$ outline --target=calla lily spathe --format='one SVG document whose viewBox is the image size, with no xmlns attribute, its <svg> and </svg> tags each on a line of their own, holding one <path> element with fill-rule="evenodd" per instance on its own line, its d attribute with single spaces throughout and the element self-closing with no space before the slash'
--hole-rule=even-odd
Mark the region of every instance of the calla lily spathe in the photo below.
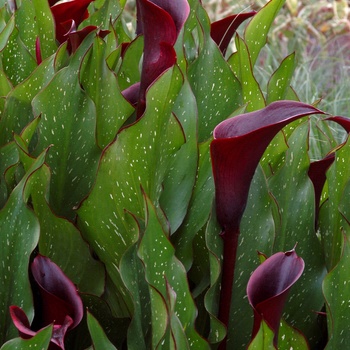
<svg viewBox="0 0 350 350">
<path fill-rule="evenodd" d="M 21 337 L 25 339 L 31 338 L 43 328 L 53 323 L 53 332 L 50 343 L 50 349 L 65 349 L 64 342 L 66 332 L 76 327 L 80 322 L 83 316 L 83 304 L 75 286 L 57 265 L 48 258 L 39 254 L 34 260 L 31 266 L 31 270 L 33 277 L 35 286 L 34 287 L 37 291 L 38 298 L 34 298 L 35 317 L 31 325 L 23 310 L 19 307 L 14 305 L 10 307 L 10 315 Z"/>
</svg>

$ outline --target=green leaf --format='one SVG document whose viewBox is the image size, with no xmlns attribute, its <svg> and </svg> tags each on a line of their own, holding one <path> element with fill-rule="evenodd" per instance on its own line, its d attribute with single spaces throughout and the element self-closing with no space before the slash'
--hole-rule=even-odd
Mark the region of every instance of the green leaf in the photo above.
<svg viewBox="0 0 350 350">
<path fill-rule="evenodd" d="M 210 136 L 215 126 L 220 122 L 226 119 L 232 112 L 238 108 L 241 103 L 241 87 L 217 46 L 211 38 L 209 29 L 201 34 L 204 35 L 204 47 L 200 52 L 197 59 L 188 67 L 188 78 L 197 101 L 198 115 L 198 138 L 199 142 L 206 141 Z M 203 25 L 209 25 L 207 18 L 203 18 Z"/>
<path fill-rule="evenodd" d="M 98 322 L 90 312 L 87 312 L 87 322 L 89 330 L 92 340 L 94 349 L 97 350 L 116 350 L 116 348 L 109 340 L 104 332 L 104 331 Z"/>
<path fill-rule="evenodd" d="M 0 71 L 0 95 L 1 97 L 5 97 L 12 89 L 12 85 L 11 84 L 7 78 L 3 71 Z M 3 110 L 3 108 L 2 107 L 1 110 L 1 114 Z"/>
<path fill-rule="evenodd" d="M 350 168 L 348 160 L 348 153 L 350 149 L 350 139 L 348 138 L 343 146 L 335 152 L 335 160 L 329 169 L 326 174 L 328 187 L 328 200 L 321 206 L 319 220 L 319 228 L 323 243 L 327 267 L 329 271 L 337 264 L 341 256 L 343 235 L 342 230 L 348 237 L 350 234 L 350 228 L 349 223 L 346 219 L 347 215 L 347 210 L 344 211 L 344 205 L 346 202 L 345 192 L 348 187 L 347 184 L 350 177 Z M 342 211 L 345 215 L 345 218 L 342 214 Z"/>
<path fill-rule="evenodd" d="M 183 131 L 178 123 L 170 113 L 176 96 L 181 88 L 182 81 L 178 69 L 174 68 L 165 72 L 150 88 L 146 97 L 147 101 L 147 106 L 144 116 L 135 123 L 124 129 L 119 133 L 117 139 L 105 151 L 101 159 L 99 169 L 94 187 L 89 196 L 78 210 L 79 222 L 84 237 L 105 264 L 108 272 L 116 288 L 126 289 L 121 282 L 118 268 L 121 257 L 137 238 L 137 227 L 129 212 L 142 220 L 144 216 L 144 207 L 141 186 L 148 195 L 157 203 L 161 193 L 164 177 L 174 153 L 180 148 L 184 141 Z M 129 298 L 128 293 L 124 290 L 125 298 Z"/>
<path fill-rule="evenodd" d="M 36 61 L 25 46 L 20 37 L 18 29 L 15 27 L 12 32 L 2 53 L 2 61 L 3 69 L 5 73 L 9 80 L 14 86 L 17 85 L 29 76 L 37 66 Z M 14 61 L 17 64 L 13 64 Z M 19 70 L 18 67 L 22 67 Z"/>
<path fill-rule="evenodd" d="M 236 61 L 231 63 L 231 68 L 235 73 L 241 83 L 243 101 L 247 106 L 247 112 L 254 111 L 265 107 L 265 100 L 259 85 L 255 78 L 253 73 L 253 69 L 248 48 L 246 44 L 242 38 L 237 35 L 236 40 L 237 53 L 231 57 L 235 58 L 237 55 L 238 62 Z M 228 63 L 230 64 L 230 59 Z M 236 65 L 238 64 L 238 68 Z"/>
<path fill-rule="evenodd" d="M 288 149 L 284 166 L 269 180 L 269 187 L 277 205 L 278 210 L 275 214 L 276 236 L 273 249 L 277 251 L 284 251 L 298 243 L 298 254 L 304 259 L 306 268 L 298 283 L 299 288 L 291 291 L 290 298 L 285 311 L 286 319 L 291 325 L 299 328 L 305 335 L 311 345 L 318 341 L 318 334 L 317 315 L 313 310 L 321 310 L 323 303 L 323 298 L 321 292 L 321 283 L 326 272 L 320 243 L 315 232 L 314 190 L 311 181 L 308 176 L 309 163 L 310 163 L 307 151 L 308 147 L 308 133 L 309 127 L 308 123 L 303 123 L 295 129 L 288 141 Z"/>
<path fill-rule="evenodd" d="M 326 302 L 327 312 L 327 320 L 329 340 L 325 349 L 329 350 L 334 349 L 340 349 L 350 341 L 350 315 L 348 311 L 350 300 L 350 278 L 349 274 L 350 254 L 350 250 L 349 241 L 347 237 L 343 235 L 342 253 L 338 263 L 327 275 L 324 280 L 322 287 Z"/>
<path fill-rule="evenodd" d="M 205 235 L 206 245 L 208 249 L 210 268 L 210 287 L 205 295 L 204 301 L 206 309 L 210 318 L 210 330 L 208 338 L 210 343 L 215 344 L 223 340 L 227 333 L 224 325 L 218 320 L 217 316 L 219 308 L 220 287 L 221 265 L 223 247 L 223 243 L 220 237 L 221 228 L 220 227 L 216 220 L 216 216 L 212 214 L 206 228 Z M 214 213 L 215 208 L 213 210 Z"/>
<path fill-rule="evenodd" d="M 294 328 L 289 325 L 282 319 L 280 324 L 278 346 L 281 349 L 305 350 L 306 350 L 310 349 L 304 337 L 301 333 L 301 332 Z"/>
<path fill-rule="evenodd" d="M 115 318 L 112 314 L 111 310 L 106 301 L 100 297 L 90 294 L 81 293 L 80 296 L 86 309 L 91 313 L 98 322 L 105 334 L 116 348 L 121 349 L 126 341 L 126 336 L 129 324 L 130 324 L 130 319 L 126 318 Z M 87 322 L 87 314 L 86 312 L 83 319 L 78 327 L 79 329 L 79 335 L 81 335 L 77 340 L 74 336 L 75 344 L 80 345 L 76 347 L 81 349 L 82 343 L 87 344 L 83 346 L 87 346 L 91 344 L 91 338 L 88 336 L 89 332 Z M 70 349 L 70 344 L 67 344 L 67 349 Z M 71 333 L 73 335 L 75 331 Z"/>
<path fill-rule="evenodd" d="M 15 18 L 13 15 L 8 21 L 5 26 L 2 30 L 0 34 L 0 51 L 3 51 L 6 46 L 15 27 Z"/>
<path fill-rule="evenodd" d="M 123 58 L 122 63 L 117 73 L 118 81 L 121 91 L 127 88 L 135 83 L 139 82 L 141 78 L 140 71 L 140 63 L 141 57 L 143 53 L 143 36 L 139 36 L 134 40 L 130 44 L 126 49 Z"/>
<path fill-rule="evenodd" d="M 151 341 L 151 331 L 152 327 L 151 314 L 152 316 L 150 293 L 148 284 L 145 279 L 144 267 L 137 254 L 138 245 L 134 244 L 126 251 L 121 260 L 120 265 L 120 271 L 122 279 L 132 296 L 134 308 L 131 322 L 129 327 L 127 340 L 128 344 L 128 349 L 133 350 L 145 350 L 148 348 Z M 135 334 L 141 335 L 136 337 Z"/>
<path fill-rule="evenodd" d="M 248 49 L 250 53 L 251 63 L 253 67 L 254 67 L 261 49 L 266 44 L 267 40 L 267 35 L 276 16 L 284 4 L 285 0 L 271 0 L 261 9 L 258 12 L 252 19 L 246 27 L 244 35 L 244 39 L 247 45 Z"/>
<path fill-rule="evenodd" d="M 35 10 L 33 7 L 32 1 L 28 0 L 23 0 L 20 6 L 15 13 L 15 18 L 16 26 L 18 29 L 21 40 L 33 57 L 35 56 L 35 43 L 37 35 L 36 19 L 36 15 Z"/>
<path fill-rule="evenodd" d="M 19 160 L 17 148 L 14 142 L 10 142 L 12 143 L 7 144 L 0 148 L 0 209 L 4 206 L 8 197 L 10 190 L 9 192 L 8 186 L 5 180 L 5 173 L 8 169 L 16 164 Z"/>
<path fill-rule="evenodd" d="M 48 257 L 59 266 L 62 270 L 78 287 L 80 292 L 89 293 L 99 295 L 103 294 L 105 280 L 104 267 L 90 255 L 89 247 L 83 239 L 77 228 L 69 221 L 54 214 L 50 208 L 46 200 L 46 192 L 50 182 L 50 172 L 48 166 L 43 166 L 41 169 L 32 175 L 28 182 L 31 188 L 30 193 L 35 213 L 39 219 L 40 229 L 39 252 L 43 255 Z M 78 250 L 79 254 L 75 254 Z"/>
<path fill-rule="evenodd" d="M 122 9 L 119 0 L 105 0 L 102 6 L 98 10 L 93 13 L 81 24 L 81 28 L 82 28 L 88 25 L 93 25 L 98 27 L 103 30 L 109 29 L 110 22 L 114 22 L 121 13 Z"/>
<path fill-rule="evenodd" d="M 249 345 L 248 350 L 274 350 L 276 349 L 273 344 L 274 333 L 264 321 L 262 321 L 259 331 L 256 335 L 255 337 Z"/>
<path fill-rule="evenodd" d="M 35 69 L 33 73 L 23 82 L 15 87 L 8 95 L 5 102 L 4 111 L 1 119 L 0 120 L 0 145 L 13 140 L 13 133 L 20 133 L 25 126 L 34 118 L 32 107 L 32 100 L 41 89 L 50 81 L 54 74 L 53 64 L 55 56 L 52 57 L 42 62 L 42 64 Z"/>
<path fill-rule="evenodd" d="M 190 269 L 193 259 L 192 242 L 196 234 L 205 224 L 207 222 L 210 215 L 214 194 L 214 184 L 212 176 L 209 148 L 212 139 L 199 145 L 199 152 L 198 167 L 196 181 L 186 215 L 181 226 L 172 239 L 176 247 L 177 255 L 186 268 L 186 271 Z"/>
<path fill-rule="evenodd" d="M 52 79 L 49 83 L 32 101 L 35 116 L 41 115 L 41 121 L 39 127 L 39 141 L 36 148 L 36 152 L 51 146 L 47 162 L 52 171 L 52 177 L 50 189 L 49 203 L 55 213 L 72 219 L 75 214 L 72 209 L 80 203 L 90 190 L 95 176 L 101 151 L 95 144 L 95 133 L 96 113 L 94 104 L 85 92 L 81 88 L 79 80 L 79 70 L 82 58 L 86 53 L 93 41 L 95 33 L 91 33 L 83 42 L 71 59 L 69 66 L 61 69 Z"/>
<path fill-rule="evenodd" d="M 113 141 L 118 131 L 135 109 L 127 102 L 121 94 L 119 88 L 115 74 L 109 69 L 106 63 L 106 44 L 101 38 L 96 37 L 92 48 L 84 58 L 82 73 L 82 84 L 84 89 L 94 102 L 96 107 L 97 130 L 96 131 L 97 142 L 100 148 L 104 148 L 109 143 Z"/>
<path fill-rule="evenodd" d="M 166 345 L 172 338 L 164 338 L 164 335 L 171 337 L 171 334 L 167 333 L 164 328 L 169 323 L 170 329 L 175 337 L 178 330 L 178 322 L 180 322 L 188 340 L 187 349 L 191 348 L 210 349 L 205 340 L 199 336 L 195 329 L 196 308 L 187 282 L 186 272 L 183 266 L 175 256 L 175 251 L 168 238 L 168 233 L 164 231 L 161 221 L 157 218 L 156 209 L 147 197 L 145 198 L 147 214 L 145 231 L 141 241 L 138 253 L 145 267 L 146 279 L 150 285 L 152 312 L 152 328 L 153 332 L 158 332 L 158 337 L 153 339 L 153 345 L 156 345 L 163 337 Z M 156 308 L 161 299 L 167 307 L 163 310 L 163 315 L 159 315 Z M 180 331 L 179 338 L 174 337 L 175 348 L 179 344 L 183 344 L 183 337 Z M 175 325 L 173 325 L 174 319 L 179 319 L 175 321 Z M 157 331 L 161 322 L 161 328 Z M 177 330 L 173 331 L 174 326 Z"/>
<path fill-rule="evenodd" d="M 16 305 L 22 308 L 30 320 L 33 316 L 33 304 L 28 274 L 29 263 L 30 255 L 38 243 L 39 235 L 39 223 L 33 212 L 27 205 L 28 198 L 24 198 L 24 191 L 28 178 L 37 170 L 42 166 L 47 152 L 43 152 L 28 170 L 23 178 L 12 192 L 7 202 L 0 212 L 0 255 L 2 259 L 0 266 L 0 331 L 0 343 L 14 336 L 17 332 L 12 324 L 9 313 L 8 307 L 11 305 Z"/>
<path fill-rule="evenodd" d="M 174 112 L 180 122 L 185 134 L 186 142 L 174 156 L 163 184 L 163 191 L 160 200 L 160 204 L 162 209 L 165 213 L 170 225 L 171 231 L 173 234 L 182 223 L 187 211 L 193 188 L 196 176 L 198 159 L 197 138 L 197 120 L 194 116 L 196 115 L 196 103 L 193 94 L 187 81 L 185 81 L 174 106 Z"/>
<path fill-rule="evenodd" d="M 41 55 L 43 60 L 55 53 L 57 49 L 55 30 L 55 25 L 48 1 L 32 0 L 32 6 L 34 7 L 35 15 L 35 22 L 37 26 L 37 29 L 40 42 Z"/>
<path fill-rule="evenodd" d="M 249 342 L 253 325 L 252 311 L 246 296 L 246 287 L 251 274 L 260 263 L 257 254 L 257 250 L 269 256 L 272 254 L 272 246 L 275 239 L 275 225 L 272 214 L 272 207 L 273 203 L 270 196 L 265 175 L 260 166 L 258 166 L 252 181 L 249 192 L 247 206 L 243 215 L 240 228 L 241 232 L 238 245 L 236 266 L 235 271 L 235 280 L 232 292 L 232 299 L 227 344 L 228 348 L 244 348 Z"/>
<path fill-rule="evenodd" d="M 268 83 L 267 92 L 267 104 L 271 103 L 278 100 L 282 100 L 286 98 L 292 79 L 293 74 L 296 66 L 295 53 L 288 56 L 282 61 L 280 65 L 271 77 Z"/>
<path fill-rule="evenodd" d="M 52 333 L 53 327 L 54 326 L 50 325 L 41 330 L 35 336 L 30 339 L 25 339 L 17 338 L 10 340 L 3 345 L 0 350 L 12 350 L 14 349 L 19 350 L 38 349 L 43 350 L 47 350 L 49 346 Z"/>
</svg>

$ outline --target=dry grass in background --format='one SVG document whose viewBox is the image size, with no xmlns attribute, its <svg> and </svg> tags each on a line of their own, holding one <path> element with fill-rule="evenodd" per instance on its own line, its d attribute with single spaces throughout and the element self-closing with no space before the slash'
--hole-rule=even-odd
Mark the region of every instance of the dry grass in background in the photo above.
<svg viewBox="0 0 350 350">
<path fill-rule="evenodd" d="M 278 15 L 269 35 L 269 42 L 262 54 L 257 69 L 257 75 L 264 88 L 266 80 L 276 68 L 283 58 L 294 51 L 297 53 L 298 63 L 293 82 L 293 86 L 302 100 L 306 102 L 312 103 L 321 98 L 323 98 L 319 106 L 330 113 L 350 116 L 350 13 L 348 0 L 286 0 L 285 6 Z M 203 0 L 204 5 L 211 19 L 216 20 L 233 13 L 244 11 L 257 10 L 266 4 L 268 0 Z"/>
</svg>

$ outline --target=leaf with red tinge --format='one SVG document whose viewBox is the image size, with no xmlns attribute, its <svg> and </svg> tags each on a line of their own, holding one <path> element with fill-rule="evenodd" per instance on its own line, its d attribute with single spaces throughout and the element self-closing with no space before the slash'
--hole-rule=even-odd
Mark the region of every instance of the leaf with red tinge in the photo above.
<svg viewBox="0 0 350 350">
<path fill-rule="evenodd" d="M 159 76 L 167 69 L 173 66 L 176 62 L 176 54 L 173 47 L 176 41 L 178 34 L 182 27 L 189 13 L 189 6 L 187 2 L 183 0 L 176 3 L 161 1 L 139 0 L 137 3 L 138 14 L 137 15 L 138 21 L 137 34 L 144 34 L 144 53 L 137 111 L 137 118 L 141 117 L 145 109 L 146 104 L 145 97 L 147 88 L 152 84 L 155 79 Z"/>
<path fill-rule="evenodd" d="M 211 154 L 215 185 L 217 214 L 219 223 L 226 230 L 237 230 L 239 226 L 247 201 L 248 191 L 256 168 L 266 148 L 276 134 L 287 124 L 301 117 L 313 114 L 325 114 L 311 105 L 299 102 L 291 101 L 277 101 L 263 109 L 249 113 L 243 114 L 224 121 L 217 126 L 214 131 L 214 139 L 211 145 Z"/>
<path fill-rule="evenodd" d="M 57 4 L 55 4 L 51 7 L 51 11 L 54 17 L 55 22 L 56 26 L 56 38 L 60 44 L 64 42 L 68 39 L 64 36 L 67 32 L 67 23 L 69 23 L 69 28 L 71 24 L 71 20 L 75 22 L 77 28 L 81 22 L 88 17 L 89 13 L 88 13 L 87 9 L 89 5 L 93 0 L 79 0 L 81 1 L 72 0 L 70 1 L 64 2 Z"/>
<path fill-rule="evenodd" d="M 59 267 L 49 259 L 39 254 L 34 260 L 31 266 L 31 270 L 34 278 L 35 284 L 38 289 L 40 297 L 35 304 L 35 318 L 31 326 L 26 315 L 22 309 L 17 306 L 10 306 L 10 312 L 12 319 L 22 338 L 27 339 L 33 336 L 41 329 L 50 324 L 54 324 L 53 332 L 51 342 L 64 350 L 64 340 L 66 332 L 79 324 L 83 316 L 83 304 L 73 283 L 67 278 Z"/>
<path fill-rule="evenodd" d="M 290 289 L 300 277 L 304 269 L 304 262 L 302 258 L 298 257 L 294 249 L 285 253 L 279 252 L 273 255 L 265 261 L 254 271 L 249 280 L 247 287 L 247 294 L 249 302 L 254 311 L 254 324 L 252 334 L 252 340 L 259 330 L 262 321 L 265 321 L 274 333 L 274 342 L 277 346 L 278 331 L 283 310 Z"/>
<path fill-rule="evenodd" d="M 211 23 L 211 30 L 210 34 L 215 43 L 219 46 L 220 50 L 224 55 L 226 51 L 231 39 L 238 28 L 242 22 L 256 14 L 256 11 L 251 11 L 253 12 L 243 13 L 232 15 L 215 22 Z"/>
</svg>

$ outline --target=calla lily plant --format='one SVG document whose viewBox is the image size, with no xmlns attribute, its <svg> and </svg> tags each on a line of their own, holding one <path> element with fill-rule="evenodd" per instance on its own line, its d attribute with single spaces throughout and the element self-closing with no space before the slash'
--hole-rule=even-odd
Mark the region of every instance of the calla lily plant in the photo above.
<svg viewBox="0 0 350 350">
<path fill-rule="evenodd" d="M 137 350 L 160 349 L 339 349 L 348 342 L 350 322 L 346 306 L 349 299 L 350 169 L 349 116 L 334 116 L 322 111 L 322 102 L 304 103 L 292 86 L 296 60 L 293 52 L 277 65 L 267 84 L 259 84 L 255 75 L 261 51 L 268 43 L 268 33 L 284 1 L 272 0 L 258 10 L 228 16 L 212 23 L 201 0 L 86 0 L 54 1 L 23 0 L 0 2 L 0 349 L 120 349 Z"/>
</svg>

